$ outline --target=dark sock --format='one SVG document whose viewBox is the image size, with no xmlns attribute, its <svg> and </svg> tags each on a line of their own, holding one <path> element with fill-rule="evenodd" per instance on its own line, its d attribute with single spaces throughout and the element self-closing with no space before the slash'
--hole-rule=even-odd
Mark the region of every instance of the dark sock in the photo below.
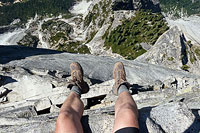
<svg viewBox="0 0 200 133">
<path fill-rule="evenodd" d="M 121 85 L 118 90 L 118 95 L 119 95 L 123 92 L 129 92 L 129 91 L 126 85 Z"/>
<path fill-rule="evenodd" d="M 81 98 L 81 89 L 77 86 L 73 86 L 71 90 L 72 91 L 79 95 Z"/>
</svg>

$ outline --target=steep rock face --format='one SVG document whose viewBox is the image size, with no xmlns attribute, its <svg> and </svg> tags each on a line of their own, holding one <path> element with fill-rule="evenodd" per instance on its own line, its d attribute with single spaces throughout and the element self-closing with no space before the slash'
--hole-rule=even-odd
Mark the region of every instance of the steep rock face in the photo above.
<svg viewBox="0 0 200 133">
<path fill-rule="evenodd" d="M 24 47 L 10 46 L 0 46 L 0 54 L 1 58 L 0 73 L 1 77 L 0 88 L 0 132 L 38 132 L 45 133 L 54 131 L 57 117 L 60 108 L 70 91 L 66 88 L 67 82 L 70 78 L 69 66 L 71 62 L 78 61 L 83 67 L 85 74 L 84 78 L 90 86 L 90 91 L 86 94 L 81 95 L 85 106 L 84 116 L 82 118 L 82 124 L 85 132 L 93 132 L 108 133 L 112 131 L 112 126 L 114 122 L 114 105 L 117 98 L 111 93 L 113 82 L 112 71 L 115 61 L 122 61 L 125 65 L 128 80 L 132 85 L 130 89 L 139 109 L 139 119 L 141 132 L 184 132 L 199 131 L 199 117 L 198 112 L 200 108 L 199 90 L 200 86 L 200 76 L 188 73 L 184 71 L 174 70 L 156 65 L 142 63 L 135 61 L 130 61 L 105 57 L 100 57 L 89 55 L 80 55 L 64 53 L 42 49 L 36 49 Z M 20 51 L 21 55 L 18 54 Z"/>
<path fill-rule="evenodd" d="M 199 14 L 200 8 L 199 9 L 200 2 L 196 0 L 182 0 L 178 1 L 172 0 L 165 1 L 167 0 L 160 0 L 160 4 L 161 6 L 162 12 L 164 12 L 166 16 L 167 16 L 174 19 L 178 18 L 189 17 L 187 16 L 197 15 Z"/>
<path fill-rule="evenodd" d="M 55 47 L 60 47 L 57 45 L 63 45 L 65 44 L 70 40 L 69 35 L 73 33 L 74 32 L 72 26 L 69 25 L 69 24 L 59 20 L 56 20 L 52 19 L 54 20 L 49 20 L 44 22 L 42 25 L 41 33 L 42 31 L 44 36 L 43 39 L 48 41 L 49 45 L 50 45 L 49 48 L 54 49 L 59 49 Z"/>
<path fill-rule="evenodd" d="M 142 8 L 145 9 L 150 9 L 154 12 L 156 12 L 160 11 L 159 2 L 158 0 L 113 0 L 112 9 L 115 10 L 137 10 Z"/>
<path fill-rule="evenodd" d="M 18 29 L 17 25 L 12 25 L 10 26 L 0 26 L 0 34 L 2 34 L 9 31 L 14 31 L 17 27 Z"/>
<path fill-rule="evenodd" d="M 86 30 L 87 36 L 86 40 L 89 40 L 85 43 L 89 47 L 92 54 L 99 55 L 118 56 L 119 58 L 119 53 L 115 54 L 112 53 L 116 53 L 111 50 L 111 49 L 103 47 L 106 46 L 104 42 L 106 37 L 108 37 L 110 32 L 114 30 L 117 26 L 122 25 L 125 20 L 130 21 L 132 20 L 130 19 L 135 17 L 135 12 L 139 10 L 140 9 L 152 9 L 154 13 L 155 12 L 158 12 L 160 8 L 159 7 L 159 2 L 148 0 L 137 0 L 131 1 L 127 0 L 117 1 L 119 0 L 113 1 L 109 0 L 99 1 L 98 0 L 93 2 L 91 6 L 89 8 L 88 13 L 84 19 L 84 26 Z M 143 21 L 138 20 L 138 25 L 141 24 L 145 24 L 141 22 Z M 154 23 L 158 22 L 159 21 L 160 23 L 159 16 Z M 145 18 L 149 21 L 153 19 Z M 138 32 L 136 28 L 135 32 Z M 131 42 L 128 40 L 127 38 L 127 42 Z M 124 57 L 126 57 L 124 55 L 120 54 Z M 122 42 L 126 40 L 125 38 Z M 117 38 L 120 40 L 120 37 Z"/>
<path fill-rule="evenodd" d="M 125 56 L 119 53 L 113 52 L 113 50 L 105 47 L 105 37 L 109 35 L 110 32 L 114 30 L 117 26 L 122 25 L 122 22 L 126 20 L 128 21 L 135 16 L 135 12 L 141 9 L 150 9 L 155 10 L 159 9 L 159 2 L 150 0 L 133 0 L 135 1 L 124 0 L 120 1 L 116 0 L 96 0 L 92 2 L 81 1 L 69 10 L 72 13 L 66 14 L 61 14 L 57 17 L 53 16 L 50 17 L 38 15 L 27 24 L 28 26 L 23 31 L 22 39 L 19 41 L 15 39 L 20 45 L 30 46 L 35 47 L 52 49 L 62 51 L 66 51 L 72 53 L 90 53 L 96 55 L 111 56 L 118 57 Z M 89 8 L 79 12 L 77 9 L 80 8 L 81 11 L 84 7 Z M 160 22 L 159 17 L 154 20 Z M 147 17 L 146 19 L 151 19 L 151 17 Z M 84 5 L 84 3 L 85 2 L 88 4 Z M 143 24 L 145 23 L 140 22 L 139 23 Z M 18 37 L 18 34 L 14 35 Z M 10 41 L 9 37 L 7 40 Z M 157 12 L 156 10 L 152 12 Z M 138 32 L 137 30 L 134 32 Z M 82 8 L 79 7 L 82 6 Z"/>
<path fill-rule="evenodd" d="M 177 26 L 184 34 L 187 40 L 190 40 L 192 44 L 196 45 L 200 45 L 200 40 L 199 36 L 200 34 L 198 29 L 200 28 L 200 17 L 195 15 L 193 16 L 187 17 L 174 20 L 169 18 L 170 17 L 167 17 L 167 21 L 170 26 Z"/>
<path fill-rule="evenodd" d="M 23 37 L 18 43 L 18 45 L 23 45 L 32 47 L 37 48 L 38 47 L 39 39 L 35 36 L 33 36 L 29 33 Z"/>
<path fill-rule="evenodd" d="M 136 60 L 141 61 L 148 62 L 153 64 L 157 64 L 166 66 L 170 68 L 177 69 L 182 69 L 188 71 L 194 72 L 199 74 L 199 73 L 196 68 L 199 68 L 199 61 L 196 57 L 199 55 L 196 55 L 191 45 L 185 38 L 183 33 L 175 26 L 165 33 L 159 38 L 154 46 L 146 53 L 136 59 Z"/>
<path fill-rule="evenodd" d="M 200 56 L 200 43 L 199 34 L 200 34 L 198 29 L 200 28 L 200 22 L 199 24 L 200 17 L 194 15 L 189 17 L 177 19 L 178 20 L 173 20 L 169 18 L 167 18 L 167 20 L 170 26 L 174 26 L 174 25 L 178 27 L 184 34 L 187 41 L 187 45 L 189 61 L 187 65 L 191 68 L 189 70 L 192 72 L 198 73 L 200 71 L 196 70 L 198 69 L 200 65 L 200 60 L 199 62 Z"/>
<path fill-rule="evenodd" d="M 114 0 L 112 5 L 112 9 L 115 10 L 131 10 L 135 9 L 136 10 L 141 8 L 142 6 L 141 1 L 139 0 L 132 0 L 134 1 L 130 0 Z"/>
<path fill-rule="evenodd" d="M 36 16 L 34 20 L 31 23 L 29 28 L 25 31 L 26 35 L 24 37 L 18 44 L 32 46 L 42 48 L 47 48 L 75 53 L 89 53 L 97 55 L 120 56 L 117 54 L 113 54 L 111 50 L 106 50 L 104 47 L 104 40 L 103 36 L 106 32 L 110 32 L 119 25 L 121 25 L 123 21 L 132 17 L 135 15 L 135 11 L 141 9 L 141 8 L 146 9 L 155 9 L 160 4 L 151 0 L 147 0 L 141 1 L 142 0 L 127 1 L 97 0 L 89 3 L 91 3 L 88 9 L 88 11 L 83 14 L 77 14 L 74 10 L 70 11 L 75 15 L 69 16 L 61 16 L 49 18 L 44 18 L 41 16 Z M 90 51 L 86 48 L 89 47 Z M 29 45 L 34 44 L 35 45 Z"/>
<path fill-rule="evenodd" d="M 137 58 L 137 60 L 141 60 L 152 63 L 153 64 L 157 64 L 167 66 L 171 68 L 176 68 L 180 69 L 182 65 L 181 54 L 182 56 L 182 49 L 186 48 L 185 47 L 185 44 L 184 39 L 182 36 L 182 34 L 178 29 L 177 27 L 174 27 L 161 36 L 156 43 L 148 52 Z"/>
</svg>

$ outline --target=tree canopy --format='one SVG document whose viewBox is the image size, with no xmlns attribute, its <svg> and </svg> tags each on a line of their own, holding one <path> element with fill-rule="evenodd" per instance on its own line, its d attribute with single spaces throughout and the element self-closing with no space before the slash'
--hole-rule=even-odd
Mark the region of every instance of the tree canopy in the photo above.
<svg viewBox="0 0 200 133">
<path fill-rule="evenodd" d="M 23 22 L 26 22 L 29 18 L 34 17 L 36 13 L 40 15 L 47 15 L 51 14 L 54 15 L 58 15 L 61 13 L 69 13 L 68 10 L 73 4 L 75 2 L 72 0 L 28 0 L 28 1 L 20 3 L 12 4 L 5 6 L 0 7 L 0 26 L 9 24 L 15 19 L 19 19 Z M 13 1 L 11 0 L 2 0 L 2 2 L 5 1 Z"/>
</svg>

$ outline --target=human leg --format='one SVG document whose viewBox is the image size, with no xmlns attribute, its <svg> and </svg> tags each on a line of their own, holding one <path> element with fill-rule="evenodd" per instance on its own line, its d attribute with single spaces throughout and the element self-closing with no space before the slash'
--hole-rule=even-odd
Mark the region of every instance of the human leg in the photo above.
<svg viewBox="0 0 200 133">
<path fill-rule="evenodd" d="M 84 108 L 83 102 L 80 100 L 81 94 L 86 93 L 89 91 L 89 87 L 87 83 L 83 81 L 83 72 L 82 68 L 79 63 L 72 63 L 70 66 L 71 73 L 72 79 L 68 85 L 68 89 L 69 87 L 71 91 L 69 95 L 65 101 L 62 106 L 57 120 L 56 127 L 56 133 L 68 133 L 66 132 L 75 133 L 83 132 L 82 126 L 80 120 L 83 114 Z"/>
<path fill-rule="evenodd" d="M 62 106 L 57 120 L 56 127 L 56 133 L 79 133 L 83 132 L 82 126 L 80 120 L 82 116 L 84 108 L 83 102 L 80 100 L 80 96 L 74 92 L 72 91 L 69 95 L 65 101 Z"/>
<path fill-rule="evenodd" d="M 115 95 L 118 95 L 118 98 L 115 105 L 115 122 L 113 132 L 119 131 L 121 129 L 126 128 L 126 130 L 134 132 L 138 132 L 139 127 L 138 120 L 138 111 L 137 106 L 134 100 L 128 90 L 129 88 L 129 84 L 126 80 L 126 76 L 124 67 L 122 63 L 120 62 L 119 62 L 115 64 L 114 71 L 113 70 L 114 75 L 115 83 L 113 87 L 113 91 Z"/>
<path fill-rule="evenodd" d="M 115 132 L 120 129 L 127 127 L 134 127 L 139 129 L 138 120 L 138 113 L 137 106 L 129 92 L 122 92 L 119 96 L 116 102 L 115 107 L 115 120 L 114 129 L 113 131 Z"/>
</svg>

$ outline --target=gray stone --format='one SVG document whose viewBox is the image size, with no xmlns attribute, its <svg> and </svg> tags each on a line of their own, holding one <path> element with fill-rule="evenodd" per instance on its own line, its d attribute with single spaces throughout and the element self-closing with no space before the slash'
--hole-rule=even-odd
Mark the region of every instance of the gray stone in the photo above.
<svg viewBox="0 0 200 133">
<path fill-rule="evenodd" d="M 117 99 L 118 98 L 111 93 L 113 82 L 112 70 L 115 62 L 122 61 L 125 65 L 128 81 L 132 84 L 131 89 L 134 95 L 132 96 L 136 102 L 139 109 L 140 115 L 139 119 L 141 132 L 170 132 L 187 131 L 186 127 L 191 130 L 195 127 L 188 127 L 190 123 L 199 124 L 193 119 L 197 119 L 199 117 L 193 115 L 190 109 L 194 110 L 199 109 L 198 105 L 200 100 L 198 97 L 200 92 L 198 88 L 200 76 L 182 71 L 170 69 L 168 68 L 136 61 L 130 61 L 119 59 L 115 59 L 107 57 L 100 57 L 88 55 L 80 55 L 53 52 L 48 50 L 19 47 L 11 46 L 4 49 L 0 45 L 0 56 L 3 51 L 2 57 L 5 64 L 2 64 L 1 75 L 5 76 L 7 79 L 1 91 L 12 90 L 6 96 L 9 100 L 4 104 L 0 104 L 0 120 L 2 121 L 2 125 L 0 125 L 0 132 L 54 132 L 56 120 L 61 106 L 66 99 L 70 92 L 70 90 L 66 88 L 70 73 L 69 66 L 71 62 L 78 61 L 83 67 L 85 74 L 85 79 L 90 85 L 90 91 L 86 94 L 82 94 L 82 99 L 86 108 L 82 121 L 85 132 L 89 131 L 96 132 L 111 132 L 112 130 L 114 119 L 114 106 Z M 176 124 L 174 121 L 180 121 L 180 116 L 186 123 L 177 122 Z M 156 86 L 160 89 L 156 91 L 153 90 L 152 85 Z M 180 104 L 172 104 L 172 102 L 183 102 Z M 91 100 L 95 101 L 90 106 Z M 12 54 L 7 54 L 6 50 L 7 50 Z M 18 52 L 22 53 L 19 57 Z"/>
<path fill-rule="evenodd" d="M 186 131 L 192 124 L 194 122 L 195 118 L 195 117 L 192 112 L 185 104 L 181 103 L 168 103 L 170 104 L 161 105 L 152 109 L 150 113 L 151 118 L 158 124 L 160 125 L 165 132 L 171 132 L 178 133 Z"/>
<path fill-rule="evenodd" d="M 153 89 L 154 90 L 160 90 L 164 88 L 164 84 L 161 82 L 163 81 L 157 80 L 154 82 Z"/>
<path fill-rule="evenodd" d="M 182 67 L 182 62 L 181 57 L 182 53 L 182 47 L 185 46 L 181 31 L 176 27 L 174 27 L 172 28 L 162 35 L 160 37 L 152 48 L 147 52 L 141 56 L 137 58 L 137 60 L 141 60 L 143 61 L 166 66 L 170 68 L 179 69 Z"/>
<path fill-rule="evenodd" d="M 5 96 L 4 96 L 0 98 L 0 103 L 4 103 L 8 101 L 7 97 Z"/>
<path fill-rule="evenodd" d="M 42 99 L 41 99 L 36 102 L 35 103 L 35 107 L 36 111 L 40 111 L 51 107 L 51 103 L 49 99 L 48 98 L 44 98 Z"/>
<path fill-rule="evenodd" d="M 179 30 L 177 26 L 175 26 L 169 29 L 169 30 L 159 37 L 160 38 L 156 41 L 155 45 L 153 45 L 151 49 L 150 49 L 144 54 L 137 58 L 136 60 L 145 62 L 149 62 L 149 63 L 162 65 L 170 68 L 177 69 L 181 70 L 182 69 L 186 71 L 189 71 L 196 74 L 200 74 L 198 70 L 200 66 L 199 65 L 199 60 L 196 58 L 197 56 L 194 51 L 195 46 L 192 47 L 188 42 L 190 40 L 186 40 L 184 35 L 182 31 Z"/>
<path fill-rule="evenodd" d="M 144 50 L 145 49 L 147 52 L 150 48 L 151 50 L 151 45 L 150 45 L 146 43 L 140 43 L 140 44 Z"/>
<path fill-rule="evenodd" d="M 18 79 L 18 81 L 19 82 L 8 85 L 8 88 L 12 88 L 12 92 L 8 94 L 8 96 L 9 102 L 13 102 L 22 100 L 30 98 L 37 95 L 48 93 L 52 91 L 52 84 L 48 81 L 38 76 L 34 75 L 29 76 L 27 75 L 22 75 L 22 77 Z"/>
<path fill-rule="evenodd" d="M 153 122 L 153 120 L 147 117 L 146 124 L 147 128 L 149 133 L 164 133 L 163 129 L 158 125 L 154 123 L 156 122 Z"/>
<path fill-rule="evenodd" d="M 50 113 L 59 112 L 60 110 L 60 108 L 55 105 L 51 105 L 50 112 Z"/>
<path fill-rule="evenodd" d="M 12 117 L 17 119 L 18 118 L 29 118 L 37 115 L 36 111 L 35 110 L 34 106 L 27 106 L 25 107 L 17 108 L 10 110 L 2 112 L 0 112 L 0 116 L 3 117 L 3 116 L 6 117 Z M 1 122 L 1 125 L 6 125 L 5 123 Z M 9 120 L 7 124 L 9 125 Z"/>
<path fill-rule="evenodd" d="M 64 71 L 69 74 L 70 72 L 69 65 L 74 61 L 78 61 L 82 66 L 84 70 L 85 74 L 85 76 L 93 79 L 97 79 L 101 81 L 106 81 L 112 79 L 113 79 L 112 72 L 113 67 L 116 61 L 122 61 L 124 64 L 126 69 L 127 77 L 128 81 L 132 83 L 140 83 L 142 84 L 151 82 L 151 83 L 157 79 L 161 80 L 162 81 L 169 78 L 171 76 L 183 76 L 195 78 L 195 77 L 198 78 L 199 76 L 185 72 L 169 69 L 168 68 L 157 65 L 153 65 L 139 62 L 135 61 L 130 61 L 119 59 L 115 59 L 107 57 L 101 57 L 89 55 L 84 55 L 78 54 L 78 55 L 66 53 L 62 53 L 58 54 L 57 52 L 49 51 L 41 49 L 40 50 L 31 48 L 16 47 L 18 48 L 16 51 L 14 46 L 10 47 L 0 46 L 0 54 L 5 60 L 5 62 L 10 62 L 6 65 L 13 66 L 22 66 L 27 69 L 35 68 L 36 69 L 40 69 L 57 70 Z M 43 53 L 44 54 L 48 54 L 52 53 L 51 56 L 47 55 L 38 55 Z M 2 51 L 8 51 L 8 53 L 13 53 L 9 55 Z M 24 53 L 19 56 L 17 53 L 19 52 L 19 51 L 20 48 L 20 53 Z M 22 57 L 27 57 L 25 58 L 27 59 L 19 60 L 15 60 L 18 59 L 22 59 Z M 28 57 L 30 54 L 33 55 L 37 55 L 39 56 L 34 56 Z M 42 52 L 40 53 L 37 52 Z"/>
<path fill-rule="evenodd" d="M 49 98 L 51 101 L 53 105 L 59 105 L 63 103 L 66 99 L 69 93 L 69 90 L 68 93 L 63 92 L 65 93 L 59 93 L 55 95 L 49 96 Z"/>
</svg>

